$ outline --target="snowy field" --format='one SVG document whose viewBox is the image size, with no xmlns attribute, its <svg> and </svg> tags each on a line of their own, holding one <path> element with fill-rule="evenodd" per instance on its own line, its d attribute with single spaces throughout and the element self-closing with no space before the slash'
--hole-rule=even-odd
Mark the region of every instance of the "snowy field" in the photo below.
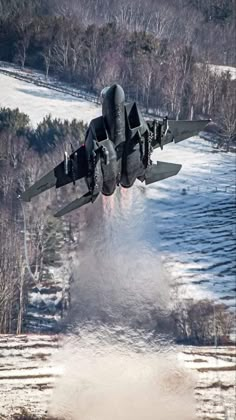
<svg viewBox="0 0 236 420">
<path fill-rule="evenodd" d="M 63 374 L 61 365 L 57 365 L 55 354 L 60 351 L 60 341 L 58 336 L 31 335 L 25 336 L 4 336 L 0 337 L 0 388 L 1 392 L 0 409 L 0 419 L 9 419 L 10 413 L 15 412 L 21 407 L 26 407 L 29 411 L 38 415 L 46 413 L 52 397 L 53 387 L 58 378 Z M 177 358 L 186 376 L 193 373 L 194 381 L 194 393 L 198 418 L 216 420 L 234 420 L 236 415 L 234 403 L 235 391 L 236 356 L 234 349 L 229 347 L 219 347 L 216 354 L 214 348 L 178 347 Z"/>
<path fill-rule="evenodd" d="M 216 75 L 220 76 L 224 74 L 229 73 L 231 77 L 232 80 L 235 80 L 236 78 L 236 67 L 223 65 L 219 65 L 211 64 L 209 62 L 208 66 L 211 72 L 216 74 Z M 202 67 L 200 66 L 205 66 L 205 64 L 197 63 L 197 66 Z"/>
<path fill-rule="evenodd" d="M 34 127 L 47 115 L 51 114 L 53 118 L 58 118 L 71 120 L 75 118 L 78 120 L 83 120 L 84 122 L 88 122 L 93 118 L 99 116 L 100 111 L 100 107 L 96 104 L 62 93 L 49 90 L 49 89 L 32 84 L 1 74 L 0 75 L 0 107 L 19 108 L 20 111 L 28 114 Z"/>
<path fill-rule="evenodd" d="M 209 66 L 212 72 L 216 73 L 218 75 L 222 75 L 224 73 L 229 73 L 231 75 L 231 79 L 234 80 L 236 79 L 236 68 L 231 66 L 227 66 L 219 65 L 209 64 Z"/>
</svg>

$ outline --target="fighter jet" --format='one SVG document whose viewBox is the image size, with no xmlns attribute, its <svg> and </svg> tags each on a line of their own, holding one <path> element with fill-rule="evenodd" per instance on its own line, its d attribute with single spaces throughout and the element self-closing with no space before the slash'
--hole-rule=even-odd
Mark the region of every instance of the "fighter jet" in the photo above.
<svg viewBox="0 0 236 420">
<path fill-rule="evenodd" d="M 74 200 L 56 213 L 54 217 L 60 217 L 86 204 L 94 202 L 100 193 L 109 196 L 113 194 L 118 186 L 125 188 L 131 188 L 136 180 L 150 184 L 178 174 L 182 165 L 164 162 L 152 162 L 151 157 L 153 150 L 158 147 L 162 150 L 164 145 L 173 142 L 177 143 L 199 133 L 211 120 L 185 121 L 168 120 L 168 118 L 147 120 L 143 116 L 136 102 L 126 103 L 124 91 L 120 85 L 115 84 L 110 87 L 104 89 L 101 94 L 102 108 L 102 116 L 92 119 L 87 130 L 84 143 L 69 155 L 66 151 L 63 161 L 23 193 L 20 197 L 25 201 L 29 201 L 34 197 L 55 186 L 57 188 L 84 178 L 88 189 L 86 194 Z"/>
</svg>

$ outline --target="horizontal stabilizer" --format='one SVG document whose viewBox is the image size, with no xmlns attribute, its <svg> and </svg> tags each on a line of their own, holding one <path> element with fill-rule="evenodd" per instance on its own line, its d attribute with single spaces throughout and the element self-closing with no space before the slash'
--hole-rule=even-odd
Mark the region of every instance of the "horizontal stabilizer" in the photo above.
<svg viewBox="0 0 236 420">
<path fill-rule="evenodd" d="M 45 191 L 55 186 L 57 180 L 54 173 L 54 170 L 53 170 L 49 172 L 49 173 L 45 175 L 28 189 L 24 192 L 20 196 L 24 201 L 29 202 L 32 198 Z"/>
<path fill-rule="evenodd" d="M 169 130 L 173 136 L 174 138 L 175 143 L 177 143 L 181 141 L 191 137 L 198 134 L 199 132 L 204 130 L 204 129 L 211 120 L 182 121 L 180 120 L 168 120 L 168 126 Z"/>
<path fill-rule="evenodd" d="M 75 200 L 60 210 L 53 216 L 58 217 L 64 216 L 64 215 L 89 203 L 95 201 L 99 194 L 93 195 L 89 192 L 83 196 Z"/>
<path fill-rule="evenodd" d="M 155 164 L 153 164 L 146 169 L 145 174 L 145 182 L 147 185 L 156 182 L 176 175 L 180 170 L 182 166 L 183 165 L 164 162 L 159 162 L 159 161 Z"/>
</svg>

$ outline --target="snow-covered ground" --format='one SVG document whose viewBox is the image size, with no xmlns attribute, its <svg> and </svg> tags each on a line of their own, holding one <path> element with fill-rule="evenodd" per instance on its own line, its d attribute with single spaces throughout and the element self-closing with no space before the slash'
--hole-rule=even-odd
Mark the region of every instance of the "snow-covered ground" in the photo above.
<svg viewBox="0 0 236 420">
<path fill-rule="evenodd" d="M 222 75 L 224 73 L 229 73 L 231 75 L 231 79 L 234 80 L 236 79 L 236 67 L 228 66 L 219 65 L 209 64 L 209 66 L 212 72 L 216 73 L 218 75 Z"/>
<path fill-rule="evenodd" d="M 56 92 L 43 87 L 10 77 L 4 74 L 0 74 L 0 107 L 19 108 L 20 111 L 29 115 L 33 126 L 36 126 L 46 115 L 50 114 L 55 118 L 66 119 L 71 120 L 75 118 L 80 121 L 88 122 L 93 118 L 99 116 L 100 108 L 97 104 L 86 101 L 83 99 L 77 98 L 70 95 L 59 92 Z"/>
<path fill-rule="evenodd" d="M 50 395 L 50 391 L 52 388 L 57 372 L 50 362 L 50 355 L 58 349 L 58 338 L 55 336 L 35 336 L 31 335 L 25 336 L 8 336 L 2 335 L 0 338 L 0 387 L 1 391 L 0 406 L 0 419 L 4 418 L 9 419 L 10 412 L 16 412 L 18 407 L 24 407 L 33 412 L 39 415 L 45 413 Z"/>
<path fill-rule="evenodd" d="M 59 351 L 61 344 L 58 336 L 33 335 L 23 336 L 11 336 L 1 335 L 0 340 L 0 388 L 1 392 L 0 407 L 0 419 L 9 419 L 10 413 L 15 412 L 21 407 L 27 407 L 27 411 L 40 415 L 46 413 L 53 393 L 53 387 L 57 378 L 63 373 L 61 366 L 57 364 L 55 354 Z M 178 347 L 177 359 L 187 376 L 190 371 L 194 373 L 195 389 L 194 393 L 196 402 L 198 417 L 202 419 L 235 420 L 235 404 L 234 406 L 236 387 L 235 379 L 236 367 L 236 357 L 235 350 L 230 347 L 221 347 L 217 349 L 205 347 Z"/>
<path fill-rule="evenodd" d="M 225 73 L 229 73 L 231 77 L 232 80 L 235 80 L 236 78 L 236 67 L 223 65 L 217 65 L 208 63 L 208 66 L 212 73 L 216 73 L 215 74 L 220 76 Z M 203 64 L 199 63 L 197 63 L 197 66 L 203 66 Z M 204 65 L 205 67 L 205 64 Z"/>
</svg>

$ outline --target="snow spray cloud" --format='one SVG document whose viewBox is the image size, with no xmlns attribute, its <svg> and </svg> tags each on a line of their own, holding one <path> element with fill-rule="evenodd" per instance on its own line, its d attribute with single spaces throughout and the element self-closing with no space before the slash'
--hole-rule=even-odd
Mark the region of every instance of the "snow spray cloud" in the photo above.
<svg viewBox="0 0 236 420">
<path fill-rule="evenodd" d="M 94 329 L 90 327 L 84 327 L 79 331 L 79 336 L 73 335 L 67 340 L 54 363 L 63 367 L 63 372 L 56 382 L 50 409 L 50 414 L 70 420 L 182 420 L 194 420 L 193 385 L 192 377 L 178 365 L 174 352 L 157 344 L 153 344 L 152 337 L 148 334 L 124 328 L 97 327 Z"/>
<path fill-rule="evenodd" d="M 193 420 L 192 389 L 192 379 L 179 367 L 170 343 L 163 344 L 157 332 L 156 316 L 160 311 L 164 313 L 169 303 L 168 283 L 156 251 L 148 245 L 143 232 L 143 221 L 145 217 L 142 198 L 138 190 L 124 191 L 122 198 L 119 192 L 113 197 L 103 199 L 100 206 L 90 206 L 87 216 L 88 220 L 85 236 L 78 255 L 79 261 L 74 263 L 74 281 L 72 289 L 72 309 L 69 320 L 71 331 L 53 363 L 64 368 L 61 375 L 56 382 L 49 414 L 61 416 L 69 420 L 155 420 Z"/>
<path fill-rule="evenodd" d="M 87 215 L 89 219 L 83 245 L 80 249 L 78 255 L 78 261 L 74 262 L 73 275 L 74 281 L 72 285 L 72 311 L 70 315 L 72 323 L 91 321 L 124 323 L 137 327 L 154 329 L 156 315 L 169 309 L 169 285 L 160 261 L 157 250 L 150 247 L 146 240 L 149 232 L 144 232 L 144 226 L 148 226 L 144 222 L 143 201 L 138 190 L 133 190 L 122 190 L 122 198 L 120 190 L 115 196 L 103 198 L 103 206 L 90 206 L 91 215 Z"/>
</svg>

